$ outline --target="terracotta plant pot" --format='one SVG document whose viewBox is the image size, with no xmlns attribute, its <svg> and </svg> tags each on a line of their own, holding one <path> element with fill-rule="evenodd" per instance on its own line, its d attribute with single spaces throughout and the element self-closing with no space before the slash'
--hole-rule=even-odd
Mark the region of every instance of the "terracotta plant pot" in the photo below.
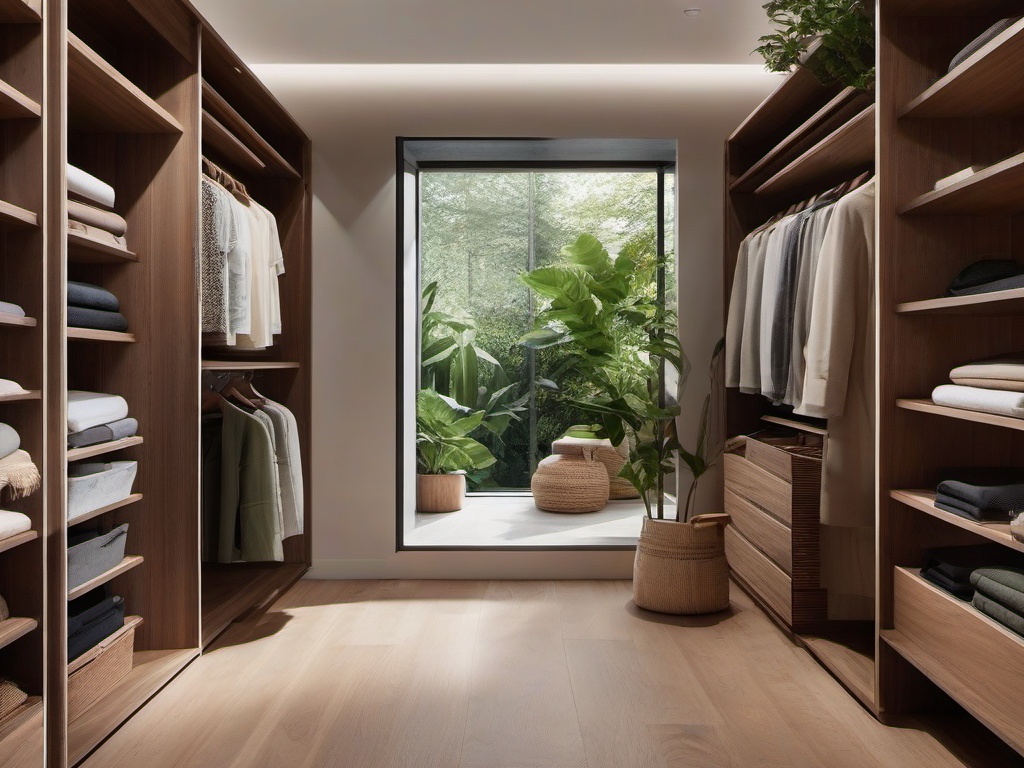
<svg viewBox="0 0 1024 768">
<path fill-rule="evenodd" d="M 462 509 L 466 492 L 466 478 L 464 474 L 425 475 L 421 474 L 417 476 L 417 512 L 428 513 L 455 512 Z"/>
<path fill-rule="evenodd" d="M 728 514 L 699 515 L 686 523 L 645 518 L 636 552 L 633 581 L 634 601 L 639 608 L 667 614 L 686 615 L 718 612 L 729 606 L 729 568 L 724 547 L 724 528 L 731 521 Z"/>
</svg>

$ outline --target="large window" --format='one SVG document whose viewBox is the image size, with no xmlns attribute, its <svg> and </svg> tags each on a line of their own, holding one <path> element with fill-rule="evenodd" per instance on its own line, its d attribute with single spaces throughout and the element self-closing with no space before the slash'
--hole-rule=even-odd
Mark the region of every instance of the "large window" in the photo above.
<svg viewBox="0 0 1024 768">
<path fill-rule="evenodd" d="M 670 169 L 649 167 L 641 169 L 573 170 L 423 170 L 419 175 L 419 212 L 420 290 L 429 290 L 437 309 L 462 322 L 458 326 L 429 332 L 455 334 L 464 349 L 457 378 L 445 366 L 420 368 L 420 385 L 433 387 L 471 407 L 486 407 L 496 396 L 515 407 L 520 416 L 476 435 L 499 460 L 492 468 L 470 476 L 470 490 L 479 494 L 527 490 L 537 462 L 550 453 L 551 443 L 571 425 L 592 420 L 565 405 L 566 396 L 585 392 L 586 384 L 564 365 L 566 359 L 557 347 L 537 353 L 525 349 L 518 340 L 534 326 L 535 300 L 520 278 L 524 272 L 560 260 L 562 248 L 584 233 L 596 236 L 613 256 L 623 250 L 657 255 L 661 250 L 669 256 L 666 269 L 647 286 L 647 298 L 674 303 L 673 244 L 674 176 Z M 561 393 L 554 393 L 548 380 L 556 380 Z"/>
</svg>

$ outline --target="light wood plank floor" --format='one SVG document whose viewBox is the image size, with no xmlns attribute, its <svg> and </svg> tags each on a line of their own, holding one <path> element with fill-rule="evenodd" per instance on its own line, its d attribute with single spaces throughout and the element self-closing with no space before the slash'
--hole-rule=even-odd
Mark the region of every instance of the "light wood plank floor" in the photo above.
<svg viewBox="0 0 1024 768">
<path fill-rule="evenodd" d="M 632 606 L 629 582 L 447 582 L 425 581 L 343 582 L 301 581 L 264 615 L 232 627 L 207 654 L 195 662 L 84 763 L 87 768 L 686 768 L 811 768 L 947 768 L 1012 764 L 990 751 L 983 760 L 959 759 L 915 720 L 897 729 L 881 726 L 805 653 L 793 645 L 735 588 L 731 611 L 715 617 L 672 619 L 641 613 Z"/>
</svg>

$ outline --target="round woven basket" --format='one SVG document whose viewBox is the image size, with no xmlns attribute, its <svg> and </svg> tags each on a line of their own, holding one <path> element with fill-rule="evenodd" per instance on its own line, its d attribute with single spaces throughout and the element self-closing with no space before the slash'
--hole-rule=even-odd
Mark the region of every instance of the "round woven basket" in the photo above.
<svg viewBox="0 0 1024 768">
<path fill-rule="evenodd" d="M 724 547 L 724 530 L 730 519 L 727 514 L 697 516 L 687 523 L 645 518 L 636 552 L 633 581 L 634 601 L 638 607 L 666 614 L 704 614 L 722 611 L 729 606 L 729 568 Z"/>
<path fill-rule="evenodd" d="M 556 454 L 541 461 L 532 479 L 531 488 L 537 508 L 544 511 L 564 513 L 583 513 L 599 511 L 606 506 L 609 496 L 609 479 L 603 463 L 586 458 Z"/>
<path fill-rule="evenodd" d="M 585 439 L 564 437 L 551 443 L 553 454 L 581 457 L 589 455 L 605 466 L 609 479 L 609 498 L 617 500 L 640 498 L 638 494 L 630 482 L 618 476 L 627 461 L 629 449 L 626 442 L 615 448 L 608 439 Z"/>
</svg>

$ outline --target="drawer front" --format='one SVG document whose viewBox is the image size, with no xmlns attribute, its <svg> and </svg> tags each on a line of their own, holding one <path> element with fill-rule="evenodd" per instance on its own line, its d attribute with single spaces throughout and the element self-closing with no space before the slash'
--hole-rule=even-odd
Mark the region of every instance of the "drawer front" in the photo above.
<svg viewBox="0 0 1024 768">
<path fill-rule="evenodd" d="M 748 438 L 746 445 L 745 456 L 749 462 L 770 472 L 774 475 L 790 483 L 792 482 L 792 455 L 782 450 L 753 438 Z"/>
<path fill-rule="evenodd" d="M 792 584 L 789 576 L 762 553 L 731 525 L 726 530 L 725 542 L 728 561 L 731 568 L 750 590 L 754 592 L 788 625 L 792 625 Z"/>
<path fill-rule="evenodd" d="M 894 575 L 894 633 L 882 633 L 906 657 L 980 720 L 1019 751 L 1024 751 L 1024 719 L 1019 715 L 1024 704 L 1024 639 L 983 616 L 969 605 L 925 582 L 915 570 L 896 568 Z"/>
<path fill-rule="evenodd" d="M 788 525 L 792 524 L 793 488 L 791 484 L 740 456 L 733 454 L 725 454 L 725 485 L 727 489 L 767 511 Z"/>
<path fill-rule="evenodd" d="M 792 576 L 793 568 L 792 537 L 791 529 L 750 502 L 727 488 L 725 492 L 725 511 L 731 515 L 732 523 L 736 530 L 765 554 L 788 575 Z"/>
</svg>

